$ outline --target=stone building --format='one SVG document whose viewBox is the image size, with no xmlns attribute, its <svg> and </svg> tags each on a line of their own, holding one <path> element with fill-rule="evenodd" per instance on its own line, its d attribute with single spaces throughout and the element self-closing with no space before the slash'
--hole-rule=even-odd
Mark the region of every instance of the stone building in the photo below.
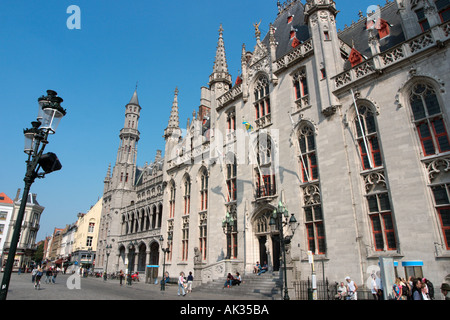
<svg viewBox="0 0 450 320">
<path fill-rule="evenodd" d="M 105 264 L 110 252 L 108 270 L 144 271 L 146 265 L 162 265 L 164 260 L 171 275 L 191 271 L 203 282 L 222 276 L 228 272 L 251 272 L 256 261 L 266 261 L 272 270 L 280 270 L 283 249 L 280 228 L 273 225 L 273 214 L 280 204 L 296 219 L 295 234 L 286 225 L 282 230 L 288 240 L 286 260 L 291 279 L 305 279 L 311 276 L 310 254 L 330 281 L 341 281 L 348 275 L 363 287 L 382 257 L 394 258 L 398 276 L 425 276 L 435 283 L 441 283 L 450 272 L 450 212 L 449 181 L 450 146 L 447 127 L 450 119 L 448 98 L 449 72 L 450 4 L 443 0 L 395 0 L 365 16 L 343 30 L 337 30 L 336 23 L 340 3 L 330 0 L 277 2 L 278 10 L 267 34 L 262 37 L 258 24 L 254 24 L 256 43 L 252 48 L 242 45 L 242 72 L 233 83 L 228 72 L 223 28 L 220 26 L 214 66 L 207 85 L 201 88 L 199 110 L 189 122 L 183 137 L 178 115 L 178 95 L 183 94 L 176 90 L 167 128 L 164 132 L 165 146 L 163 158 L 160 151 L 155 160 L 141 168 L 136 165 L 137 144 L 140 137 L 138 126 L 141 107 L 136 92 L 126 106 L 124 126 L 120 133 L 120 145 L 115 165 L 106 175 L 97 262 Z M 162 248 L 170 249 L 164 258 Z"/>
</svg>

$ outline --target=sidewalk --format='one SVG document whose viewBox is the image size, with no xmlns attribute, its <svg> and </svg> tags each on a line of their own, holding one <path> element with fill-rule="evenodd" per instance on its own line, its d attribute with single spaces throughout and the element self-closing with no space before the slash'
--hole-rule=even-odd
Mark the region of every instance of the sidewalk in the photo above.
<svg viewBox="0 0 450 320">
<path fill-rule="evenodd" d="M 216 293 L 196 291 L 194 287 L 192 293 L 189 293 L 184 296 L 177 296 L 178 286 L 173 284 L 166 286 L 165 291 L 161 291 L 160 284 L 147 284 L 143 282 L 133 282 L 131 287 L 124 282 L 121 287 L 118 280 L 109 280 L 105 281 L 101 278 L 90 277 L 84 278 L 71 275 L 58 274 L 56 280 L 56 284 L 45 284 L 45 276 L 42 277 L 40 290 L 35 290 L 29 273 L 23 274 L 20 275 L 16 274 L 12 274 L 8 293 L 7 300 L 253 300 L 249 296 L 224 294 L 220 291 Z"/>
</svg>

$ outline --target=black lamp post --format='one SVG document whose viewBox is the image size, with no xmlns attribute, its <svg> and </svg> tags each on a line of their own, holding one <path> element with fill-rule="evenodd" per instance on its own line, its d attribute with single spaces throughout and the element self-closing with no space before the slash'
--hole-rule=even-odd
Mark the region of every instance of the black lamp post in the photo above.
<svg viewBox="0 0 450 320">
<path fill-rule="evenodd" d="M 111 247 L 112 249 L 112 245 L 106 245 L 106 257 L 107 255 L 106 264 L 104 278 L 105 282 L 107 279 L 107 273 L 108 263 Z"/>
<path fill-rule="evenodd" d="M 36 178 L 43 178 L 47 174 L 61 169 L 62 167 L 57 157 L 54 153 L 49 153 L 43 154 L 45 147 L 48 143 L 47 139 L 50 134 L 54 134 L 59 123 L 66 113 L 66 110 L 59 105 L 63 102 L 62 98 L 58 97 L 56 92 L 52 90 L 47 90 L 47 96 L 43 96 L 38 99 L 39 107 L 38 116 L 36 121 L 31 122 L 33 128 L 24 130 L 25 142 L 24 152 L 28 155 L 25 178 L 24 179 L 25 185 L 22 198 L 9 249 L 2 282 L 0 290 L 0 300 L 6 300 L 17 247 L 20 237 L 22 223 L 29 193 L 31 186 Z M 42 167 L 43 172 L 39 172 Z"/>
<path fill-rule="evenodd" d="M 231 213 L 227 211 L 226 215 L 222 222 L 222 226 L 224 234 L 226 235 L 227 241 L 227 255 L 224 259 L 230 259 L 231 257 L 231 246 L 232 248 L 231 238 L 232 232 L 235 225 L 236 220 L 234 219 L 232 214 Z"/>
<path fill-rule="evenodd" d="M 272 232 L 278 230 L 280 234 L 280 244 L 283 255 L 284 273 L 284 300 L 290 300 L 288 292 L 287 283 L 286 253 L 286 245 L 290 244 L 292 238 L 298 225 L 297 221 L 292 213 L 289 219 L 289 213 L 286 207 L 279 201 L 278 207 L 274 210 L 269 223 Z M 289 224 L 289 227 L 292 231 L 292 235 L 284 237 L 284 227 Z"/>
<path fill-rule="evenodd" d="M 161 291 L 165 291 L 165 283 L 164 279 L 165 273 L 165 269 L 166 255 L 170 252 L 169 245 L 169 241 L 173 240 L 171 234 L 169 234 L 168 239 L 168 244 L 167 248 L 161 248 L 162 252 L 164 253 L 163 256 L 163 271 L 161 283 Z M 160 239 L 161 247 L 164 240 L 163 236 L 161 234 L 159 241 Z"/>
</svg>

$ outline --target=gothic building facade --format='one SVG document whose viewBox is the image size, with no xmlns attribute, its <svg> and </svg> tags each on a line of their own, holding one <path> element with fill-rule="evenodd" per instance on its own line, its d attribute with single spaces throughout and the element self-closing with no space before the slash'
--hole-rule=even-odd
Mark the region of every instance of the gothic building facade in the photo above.
<svg viewBox="0 0 450 320">
<path fill-rule="evenodd" d="M 197 280 L 205 282 L 231 272 L 251 272 L 256 261 L 267 261 L 272 271 L 282 268 L 283 235 L 286 240 L 286 259 L 291 279 L 306 279 L 311 273 L 310 256 L 330 280 L 341 281 L 347 275 L 363 286 L 381 257 L 393 258 L 399 276 L 422 275 L 439 284 L 450 272 L 450 146 L 448 130 L 450 124 L 449 73 L 450 6 L 447 0 L 396 0 L 385 5 L 342 30 L 336 28 L 339 3 L 331 0 L 293 0 L 278 4 L 278 13 L 264 38 L 255 23 L 256 44 L 252 50 L 242 46 L 242 72 L 233 83 L 228 71 L 223 30 L 220 26 L 214 66 L 207 86 L 201 88 L 200 106 L 182 135 L 178 112 L 178 94 L 176 89 L 168 125 L 164 132 L 165 146 L 164 155 L 159 150 L 154 161 L 141 168 L 136 164 L 140 107 L 136 91 L 125 109 L 125 124 L 120 133 L 120 145 L 114 169 L 109 168 L 106 177 L 96 267 L 112 271 L 123 270 L 144 271 L 146 265 L 164 265 L 171 275 L 193 270 Z M 281 208 L 293 225 L 274 225 L 274 212 Z"/>
</svg>

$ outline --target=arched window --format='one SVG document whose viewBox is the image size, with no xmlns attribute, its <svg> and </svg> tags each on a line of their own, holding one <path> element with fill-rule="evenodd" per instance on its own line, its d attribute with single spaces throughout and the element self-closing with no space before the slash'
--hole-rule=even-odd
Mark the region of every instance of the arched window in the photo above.
<svg viewBox="0 0 450 320">
<path fill-rule="evenodd" d="M 358 105 L 357 113 L 354 122 L 355 124 L 359 153 L 362 165 L 364 170 L 373 169 L 382 166 L 382 159 L 375 120 L 375 116 L 370 107 L 363 105 Z"/>
<path fill-rule="evenodd" d="M 173 181 L 170 183 L 170 187 L 169 192 L 170 192 L 169 205 L 169 218 L 174 218 L 175 210 L 175 195 L 176 191 L 175 187 L 175 183 Z"/>
<path fill-rule="evenodd" d="M 409 100 L 413 115 L 414 123 L 417 129 L 424 157 L 450 151 L 450 143 L 440 104 L 434 88 L 428 84 L 424 83 L 420 83 L 413 86 L 409 93 Z"/>
<path fill-rule="evenodd" d="M 208 174 L 205 168 L 201 171 L 200 182 L 200 211 L 204 211 L 208 209 Z"/>
<path fill-rule="evenodd" d="M 313 181 L 318 180 L 318 166 L 316 154 L 316 146 L 315 141 L 314 132 L 313 128 L 309 125 L 303 125 L 299 131 L 300 162 L 302 175 L 302 181 L 304 183 Z"/>
<path fill-rule="evenodd" d="M 260 132 L 257 137 L 256 152 L 257 168 L 255 168 L 257 189 L 256 192 L 256 197 L 259 198 L 263 197 L 276 195 L 276 180 L 274 164 L 274 158 L 275 152 L 274 143 L 270 135 L 265 132 Z"/>
<path fill-rule="evenodd" d="M 265 75 L 261 75 L 256 82 L 254 92 L 255 101 L 254 103 L 256 115 L 257 120 L 271 113 L 269 91 L 269 80 Z"/>
<path fill-rule="evenodd" d="M 235 201 L 236 201 L 237 197 L 237 192 L 236 188 L 237 180 L 237 163 L 235 155 L 232 155 L 232 157 L 227 157 L 227 162 L 226 166 L 227 170 L 227 174 L 226 179 L 228 191 L 228 202 Z"/>
<path fill-rule="evenodd" d="M 184 215 L 189 215 L 190 211 L 190 196 L 191 186 L 190 177 L 187 175 L 184 180 L 184 193 L 183 197 L 184 201 Z"/>
</svg>

